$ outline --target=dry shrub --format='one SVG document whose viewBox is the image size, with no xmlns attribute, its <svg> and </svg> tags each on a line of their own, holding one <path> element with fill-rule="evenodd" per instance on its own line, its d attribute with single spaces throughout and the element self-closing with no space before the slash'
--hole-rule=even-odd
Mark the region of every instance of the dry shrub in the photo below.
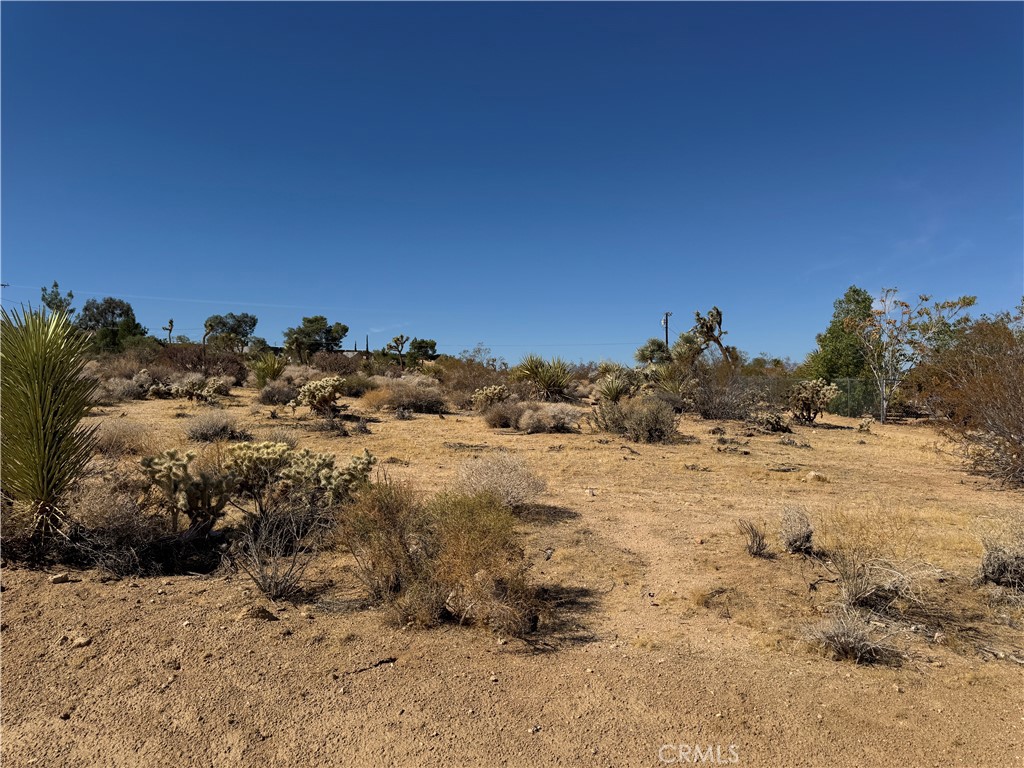
<svg viewBox="0 0 1024 768">
<path fill-rule="evenodd" d="M 268 405 L 285 405 L 295 399 L 298 394 L 298 390 L 295 386 L 284 381 L 272 381 L 263 387 L 259 393 L 258 399 L 261 404 Z"/>
<path fill-rule="evenodd" d="M 311 381 L 319 380 L 325 377 L 324 373 L 317 369 L 307 365 L 297 365 L 291 364 L 286 366 L 280 378 L 297 388 L 300 388 Z"/>
<path fill-rule="evenodd" d="M 179 372 L 201 373 L 205 377 L 227 377 L 233 386 L 238 386 L 244 383 L 249 371 L 244 359 L 241 355 L 230 352 L 209 349 L 200 344 L 172 344 L 164 347 L 156 356 L 152 364 Z"/>
<path fill-rule="evenodd" d="M 1024 486 L 1024 303 L 1014 314 L 1002 313 L 993 317 L 983 317 L 955 330 L 949 343 L 934 351 L 912 372 L 906 388 L 941 422 L 945 435 L 960 446 L 970 467 L 976 472 L 1013 486 Z"/>
<path fill-rule="evenodd" d="M 538 613 L 536 593 L 527 580 L 528 565 L 514 531 L 515 519 L 495 498 L 484 495 L 441 494 L 423 506 L 409 487 L 390 481 L 386 476 L 363 492 L 338 525 L 340 539 L 356 560 L 356 571 L 372 597 L 389 605 L 399 622 L 433 626 L 447 620 L 488 627 L 518 637 L 536 629 Z"/>
<path fill-rule="evenodd" d="M 617 402 L 600 399 L 587 418 L 588 423 L 595 429 L 621 435 L 634 442 L 643 443 L 661 443 L 672 442 L 677 436 L 678 416 L 671 406 L 661 399 L 653 396 L 646 396 Z"/>
<path fill-rule="evenodd" d="M 401 408 L 416 413 L 426 413 L 437 414 L 444 413 L 446 409 L 445 402 L 440 392 L 432 387 L 406 383 L 401 381 L 391 381 L 386 386 L 370 391 L 363 395 L 363 406 L 376 410 L 394 410 Z"/>
<path fill-rule="evenodd" d="M 455 490 L 466 495 L 489 495 L 496 499 L 502 506 L 511 511 L 517 511 L 529 505 L 546 487 L 545 481 L 532 472 L 523 460 L 508 453 L 499 453 L 492 456 L 473 459 L 463 464 L 457 469 Z"/>
<path fill-rule="evenodd" d="M 688 405 L 704 419 L 727 420 L 745 420 L 763 398 L 757 383 L 742 376 L 736 368 L 724 361 L 718 361 L 713 363 L 701 362 L 695 366 L 688 391 Z"/>
<path fill-rule="evenodd" d="M 581 420 L 581 411 L 571 406 L 557 403 L 527 403 L 518 419 L 517 428 L 529 434 L 544 433 L 571 433 L 577 431 Z"/>
<path fill-rule="evenodd" d="M 858 664 L 877 664 L 894 666 L 899 664 L 906 654 L 887 642 L 887 637 L 876 639 L 867 623 L 855 613 L 844 611 L 835 617 L 809 629 L 806 636 L 810 643 L 831 655 L 833 659 L 853 661 Z"/>
<path fill-rule="evenodd" d="M 759 558 L 770 559 L 773 555 L 768 546 L 767 539 L 767 534 L 765 526 L 747 519 L 742 518 L 737 521 L 737 526 L 742 534 L 746 537 L 745 549 L 750 556 Z"/>
<path fill-rule="evenodd" d="M 780 537 L 786 551 L 792 554 L 813 554 L 813 527 L 806 512 L 802 507 L 794 506 L 786 506 L 782 513 L 780 523 Z"/>
<path fill-rule="evenodd" d="M 100 425 L 96 438 L 96 449 L 102 454 L 108 457 L 117 458 L 128 456 L 142 456 L 153 452 L 151 434 L 142 424 L 118 418 L 104 420 Z"/>
<path fill-rule="evenodd" d="M 232 562 L 246 572 L 260 591 L 271 600 L 288 599 L 300 592 L 302 579 L 320 547 L 334 527 L 333 509 L 322 509 L 311 506 L 300 496 L 286 497 L 279 499 L 259 516 L 248 516 L 236 532 L 231 552 Z"/>
<path fill-rule="evenodd" d="M 1024 540 L 1010 541 L 987 540 L 983 543 L 984 549 L 982 558 L 980 578 L 983 583 L 990 583 L 1018 591 L 1024 592 Z"/>
<path fill-rule="evenodd" d="M 479 389 L 508 383 L 508 373 L 497 369 L 497 361 L 472 359 L 467 355 L 461 358 L 442 355 L 425 369 L 438 383 L 445 398 L 457 408 L 467 408 L 471 406 L 473 394 Z"/>
<path fill-rule="evenodd" d="M 245 440 L 251 438 L 247 432 L 239 428 L 235 419 L 225 414 L 216 412 L 208 412 L 196 416 L 189 422 L 186 432 L 188 438 L 200 442 L 212 442 L 222 440 Z"/>
<path fill-rule="evenodd" d="M 349 376 L 358 372 L 363 362 L 363 355 L 351 355 L 341 352 L 320 351 L 313 354 L 309 359 L 310 366 L 331 375 Z"/>
<path fill-rule="evenodd" d="M 117 377 L 100 381 L 93 395 L 92 400 L 96 405 L 107 406 L 127 401 L 145 399 L 147 392 L 134 379 Z"/>
<path fill-rule="evenodd" d="M 284 427 L 274 427 L 266 432 L 260 439 L 267 442 L 286 444 L 290 448 L 295 449 L 298 444 L 298 438 L 292 429 Z"/>
<path fill-rule="evenodd" d="M 508 400 L 492 405 L 483 412 L 482 417 L 489 428 L 505 428 L 518 429 L 520 419 L 526 410 L 526 406 L 522 403 Z"/>
</svg>

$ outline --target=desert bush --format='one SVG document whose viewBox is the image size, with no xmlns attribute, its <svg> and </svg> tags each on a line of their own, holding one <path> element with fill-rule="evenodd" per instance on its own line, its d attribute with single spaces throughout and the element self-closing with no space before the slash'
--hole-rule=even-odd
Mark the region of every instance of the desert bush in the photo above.
<svg viewBox="0 0 1024 768">
<path fill-rule="evenodd" d="M 887 638 L 875 639 L 865 621 L 854 613 L 845 612 L 808 630 L 807 638 L 812 644 L 831 655 L 833 659 L 852 661 L 858 664 L 870 664 L 897 665 L 905 655 L 896 647 L 886 642 Z"/>
<path fill-rule="evenodd" d="M 350 356 L 341 352 L 318 351 L 312 355 L 309 362 L 311 366 L 325 373 L 348 377 L 359 372 L 363 362 L 363 357 L 358 355 Z"/>
<path fill-rule="evenodd" d="M 491 496 L 444 493 L 423 506 L 407 486 L 394 483 L 386 477 L 366 489 L 346 512 L 339 525 L 339 538 L 356 560 L 356 570 L 371 596 L 388 604 L 400 622 L 432 626 L 446 620 L 485 626 L 517 637 L 536 629 L 538 614 L 536 592 L 527 581 L 528 564 L 514 531 L 515 521 L 510 512 Z"/>
<path fill-rule="evenodd" d="M 118 418 L 104 420 L 100 425 L 96 435 L 96 450 L 107 457 L 118 458 L 130 455 L 135 456 L 141 456 L 151 452 L 151 433 L 145 426 L 139 423 Z"/>
<path fill-rule="evenodd" d="M 269 430 L 265 433 L 261 442 L 280 443 L 286 444 L 290 448 L 295 449 L 298 444 L 298 439 L 293 430 L 285 427 L 276 427 Z"/>
<path fill-rule="evenodd" d="M 424 368 L 425 372 L 437 381 L 446 400 L 458 409 L 472 406 L 472 395 L 481 388 L 505 384 L 509 381 L 507 372 L 499 369 L 499 361 L 488 359 L 482 353 L 479 357 L 467 355 L 458 358 L 443 354 Z"/>
<path fill-rule="evenodd" d="M 1004 315 L 975 321 L 946 348 L 933 354 L 918 375 L 932 409 L 942 420 L 944 434 L 962 447 L 967 462 L 974 471 L 1012 486 L 1024 486 L 1024 324 L 1022 308 L 1017 316 Z"/>
<path fill-rule="evenodd" d="M 495 404 L 486 409 L 481 415 L 489 428 L 505 428 L 518 429 L 520 419 L 527 407 L 522 403 L 515 401 L 507 400 Z"/>
<path fill-rule="evenodd" d="M 178 372 L 199 373 L 205 377 L 216 376 L 225 376 L 231 379 L 232 385 L 238 386 L 244 383 L 249 370 L 242 356 L 231 352 L 206 349 L 200 344 L 172 344 L 166 346 L 158 353 L 153 361 L 154 366 L 162 366 Z"/>
<path fill-rule="evenodd" d="M 678 417 L 672 408 L 657 398 L 639 398 L 627 401 L 622 407 L 622 418 L 623 434 L 631 441 L 641 443 L 656 443 L 671 442 L 677 436 Z"/>
<path fill-rule="evenodd" d="M 538 399 L 549 401 L 567 401 L 576 399 L 573 392 L 574 378 L 572 366 L 560 358 L 554 358 L 548 361 L 537 355 L 528 355 L 511 371 L 512 379 L 526 383 Z"/>
<path fill-rule="evenodd" d="M 694 367 L 686 392 L 688 406 L 705 419 L 726 420 L 745 420 L 763 397 L 755 383 L 743 377 L 735 367 L 723 361 L 711 363 L 699 361 Z"/>
<path fill-rule="evenodd" d="M 287 363 L 284 357 L 280 357 L 272 352 L 268 351 L 250 360 L 249 367 L 257 388 L 262 389 L 270 382 L 274 381 L 281 377 L 284 373 Z"/>
<path fill-rule="evenodd" d="M 186 434 L 189 439 L 199 442 L 214 442 L 220 440 L 246 440 L 250 438 L 249 434 L 239 428 L 237 422 L 234 418 L 222 413 L 215 412 L 201 413 L 190 420 L 186 429 Z"/>
<path fill-rule="evenodd" d="M 148 390 L 141 388 L 133 379 L 123 378 L 111 378 L 99 381 L 92 397 L 92 402 L 97 405 L 114 405 L 126 401 L 145 399 Z"/>
<path fill-rule="evenodd" d="M 379 385 L 374 381 L 360 373 L 350 375 L 346 375 L 342 381 L 341 392 L 342 396 L 356 398 L 361 397 L 368 392 L 378 388 Z"/>
<path fill-rule="evenodd" d="M 771 558 L 772 554 L 768 546 L 767 539 L 767 534 L 764 525 L 756 523 L 747 519 L 740 518 L 737 522 L 737 526 L 742 534 L 746 537 L 746 542 L 745 546 L 747 553 L 753 557 L 762 558 Z"/>
<path fill-rule="evenodd" d="M 795 419 L 808 424 L 812 423 L 821 413 L 825 411 L 830 402 L 838 396 L 839 390 L 836 385 L 827 383 L 822 379 L 815 379 L 796 382 L 788 393 L 789 404 Z"/>
<path fill-rule="evenodd" d="M 298 395 L 298 389 L 292 385 L 282 381 L 272 381 L 261 388 L 258 398 L 260 403 L 266 405 L 284 405 L 296 399 Z"/>
<path fill-rule="evenodd" d="M 411 384 L 396 380 L 391 382 L 386 386 L 366 393 L 363 397 L 363 402 L 367 407 L 377 410 L 389 409 L 394 410 L 401 408 L 416 413 L 425 413 L 436 414 L 445 412 L 446 406 L 444 399 L 440 392 L 432 387 L 415 384 Z"/>
<path fill-rule="evenodd" d="M 299 388 L 310 382 L 325 378 L 323 373 L 317 369 L 307 365 L 287 364 L 281 378 L 286 382 Z"/>
<path fill-rule="evenodd" d="M 261 516 L 246 518 L 236 533 L 231 552 L 232 562 L 246 573 L 261 592 L 271 600 L 288 599 L 300 592 L 302 581 L 320 546 L 327 538 L 334 525 L 333 509 L 326 510 L 306 507 L 301 498 L 286 496 L 271 507 Z"/>
<path fill-rule="evenodd" d="M 524 409 L 518 420 L 518 429 L 530 434 L 543 433 L 571 433 L 577 431 L 581 418 L 579 410 L 568 405 L 556 403 L 530 403 L 524 405 Z"/>
<path fill-rule="evenodd" d="M 780 537 L 786 551 L 792 554 L 811 554 L 813 550 L 813 527 L 807 514 L 802 508 L 793 506 L 786 506 L 782 513 L 780 523 Z"/>
<path fill-rule="evenodd" d="M 602 399 L 592 409 L 586 420 L 593 430 L 622 435 L 625 431 L 625 425 L 623 408 L 618 402 Z"/>
<path fill-rule="evenodd" d="M 0 309 L 0 390 L 3 396 L 3 407 L 0 411 L 0 475 L 4 495 L 29 507 L 33 518 L 31 539 L 38 545 L 63 526 L 66 517 L 59 507 L 63 497 L 81 476 L 95 449 L 95 427 L 81 426 L 81 420 L 89 414 L 96 382 L 82 376 L 89 339 L 74 328 L 65 313 L 30 309 L 23 311 Z"/>
<path fill-rule="evenodd" d="M 344 379 L 337 376 L 330 376 L 325 378 L 308 382 L 302 386 L 293 402 L 295 406 L 308 406 L 313 414 L 323 417 L 330 417 L 337 413 L 337 400 L 341 395 L 344 388 Z"/>
<path fill-rule="evenodd" d="M 468 495 L 488 495 L 494 497 L 503 506 L 512 511 L 518 511 L 530 504 L 546 487 L 545 481 L 530 470 L 524 461 L 508 453 L 498 453 L 492 456 L 473 459 L 461 465 L 457 470 L 454 488 L 457 492 Z"/>
<path fill-rule="evenodd" d="M 504 385 L 493 385 L 480 388 L 473 392 L 471 399 L 472 405 L 475 410 L 484 411 L 497 404 L 507 401 L 512 395 L 511 391 Z"/>
<path fill-rule="evenodd" d="M 1004 587 L 1019 591 L 1024 591 L 1024 542 L 1014 542 L 1008 543 L 999 541 L 985 540 L 980 575 L 982 582 L 992 583 Z"/>
</svg>

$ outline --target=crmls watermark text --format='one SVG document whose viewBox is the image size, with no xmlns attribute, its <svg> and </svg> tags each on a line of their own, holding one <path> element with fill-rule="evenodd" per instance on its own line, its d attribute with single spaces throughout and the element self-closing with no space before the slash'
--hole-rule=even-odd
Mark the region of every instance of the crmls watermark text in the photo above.
<svg viewBox="0 0 1024 768">
<path fill-rule="evenodd" d="M 661 763 L 670 764 L 735 764 L 740 762 L 738 747 L 734 745 L 664 744 L 658 749 L 658 758 Z"/>
</svg>

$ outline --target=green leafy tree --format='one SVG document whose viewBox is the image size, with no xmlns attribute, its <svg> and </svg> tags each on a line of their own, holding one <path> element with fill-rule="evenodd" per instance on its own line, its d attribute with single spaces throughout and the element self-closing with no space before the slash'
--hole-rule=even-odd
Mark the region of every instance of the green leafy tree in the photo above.
<svg viewBox="0 0 1024 768">
<path fill-rule="evenodd" d="M 348 332 L 348 326 L 341 323 L 328 324 L 327 317 L 320 315 L 310 317 L 304 317 L 300 326 L 286 329 L 284 333 L 285 349 L 296 356 L 304 363 L 308 362 L 310 355 L 320 351 L 337 351 Z"/>
<path fill-rule="evenodd" d="M 438 356 L 436 349 L 436 341 L 432 339 L 423 339 L 413 338 L 410 342 L 407 357 L 407 361 L 410 366 L 414 366 L 421 361 L 428 360 L 435 360 Z"/>
<path fill-rule="evenodd" d="M 41 288 L 41 300 L 44 306 L 50 311 L 55 313 L 62 312 L 66 314 L 70 317 L 75 313 L 72 307 L 72 302 L 74 298 L 73 292 L 69 291 L 65 294 L 61 294 L 58 282 L 54 281 L 50 289 Z"/>
<path fill-rule="evenodd" d="M 207 318 L 204 324 L 205 338 L 206 342 L 215 348 L 223 349 L 241 354 L 251 338 L 259 319 L 250 313 L 228 313 L 224 315 L 213 315 Z"/>
<path fill-rule="evenodd" d="M 862 323 L 872 318 L 872 297 L 867 291 L 856 286 L 850 286 L 842 297 L 835 301 L 833 317 L 827 329 L 816 337 L 817 349 L 811 353 L 801 369 L 801 374 L 810 379 L 823 379 L 829 383 L 842 378 L 858 379 L 870 377 L 870 369 L 865 358 L 864 349 L 856 334 L 848 328 L 847 321 Z"/>
<path fill-rule="evenodd" d="M 52 533 L 61 529 L 65 521 L 60 504 L 73 483 L 80 477 L 94 451 L 96 426 L 84 427 L 80 423 L 89 412 L 96 381 L 82 376 L 89 342 L 72 324 L 66 313 L 30 309 L 23 312 L 2 310 L 0 326 L 3 342 L 0 348 L 0 388 L 3 394 L 3 407 L 0 411 L 0 475 L 4 494 L 31 507 L 34 517 L 32 537 L 39 545 Z"/>
<path fill-rule="evenodd" d="M 865 360 L 879 395 L 879 419 L 884 424 L 892 397 L 913 369 L 929 351 L 931 345 L 942 339 L 951 337 L 951 322 L 955 316 L 975 303 L 977 297 L 963 296 L 954 300 L 929 304 L 931 296 L 921 294 L 914 305 L 900 299 L 897 288 L 882 289 L 869 318 L 862 320 L 849 318 L 844 325 L 856 338 L 864 353 Z"/>
<path fill-rule="evenodd" d="M 89 299 L 82 308 L 75 323 L 78 328 L 90 334 L 94 348 L 100 351 L 116 352 L 123 350 L 127 339 L 146 336 L 149 331 L 137 322 L 132 306 L 126 301 L 111 297 L 106 297 L 100 301 Z"/>
</svg>

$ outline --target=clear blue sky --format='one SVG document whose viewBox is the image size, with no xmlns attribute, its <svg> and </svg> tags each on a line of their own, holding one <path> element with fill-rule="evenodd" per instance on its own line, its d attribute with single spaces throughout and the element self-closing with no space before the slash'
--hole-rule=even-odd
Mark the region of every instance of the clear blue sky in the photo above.
<svg viewBox="0 0 1024 768">
<path fill-rule="evenodd" d="M 575 359 L 627 358 L 644 339 L 661 334 L 660 313 L 673 310 L 673 335 L 691 324 L 693 310 L 721 306 L 730 342 L 745 350 L 803 358 L 831 317 L 832 303 L 851 284 L 947 297 L 977 293 L 981 312 L 1010 309 L 1024 293 L 1024 5 L 1019 3 L 791 4 L 66 4 L 2 3 L 2 268 L 5 306 L 39 299 L 39 287 L 57 279 L 77 300 L 111 295 L 128 299 L 153 333 L 172 316 L 177 330 L 197 337 L 208 314 L 248 311 L 260 316 L 257 333 L 274 343 L 304 315 L 325 314 L 377 348 L 398 333 L 438 339 L 441 351 L 455 352 L 481 341 L 513 362 L 528 350 Z"/>
</svg>

